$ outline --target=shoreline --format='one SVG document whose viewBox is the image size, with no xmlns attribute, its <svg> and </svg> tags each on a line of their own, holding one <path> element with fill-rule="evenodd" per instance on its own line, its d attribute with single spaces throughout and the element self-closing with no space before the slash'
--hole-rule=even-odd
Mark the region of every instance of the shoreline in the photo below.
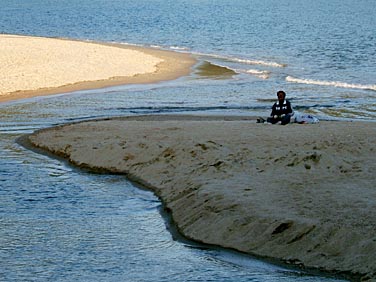
<svg viewBox="0 0 376 282">
<path fill-rule="evenodd" d="M 23 52 L 23 58 L 18 58 L 19 54 L 14 54 L 11 48 L 1 47 L 2 55 L 3 65 L 11 66 L 13 71 L 13 75 L 11 79 L 8 73 L 3 74 L 8 84 L 8 89 L 15 89 L 10 91 L 0 89 L 0 103 L 33 97 L 51 95 L 84 90 L 95 89 L 128 84 L 141 84 L 152 83 L 176 79 L 189 74 L 196 61 L 190 54 L 181 53 L 163 50 L 116 43 L 89 41 L 61 38 L 53 38 L 30 36 L 4 34 L 0 34 L 0 40 L 7 40 L 16 46 Z M 89 72 L 83 76 L 82 80 L 71 83 L 62 79 L 56 83 L 62 83 L 59 86 L 47 87 L 49 80 L 45 78 L 33 90 L 32 86 L 25 86 L 30 88 L 26 90 L 24 85 L 19 85 L 25 81 L 19 77 L 22 76 L 33 82 L 36 80 L 53 75 L 53 67 L 58 68 L 64 68 L 68 60 L 65 59 L 61 60 L 61 55 L 69 51 L 71 56 L 69 60 L 70 65 L 69 72 L 73 72 L 72 76 L 79 73 L 81 65 L 75 65 L 75 61 L 90 51 L 87 56 L 94 60 L 99 60 L 94 54 L 102 50 L 106 53 L 105 59 L 113 59 L 113 64 L 117 64 L 117 60 L 120 52 L 131 52 L 124 54 L 129 57 L 124 62 L 124 72 L 128 75 L 120 76 L 115 73 L 112 75 L 111 64 L 106 65 L 106 68 L 110 68 L 107 72 L 109 78 L 99 79 L 90 79 L 91 75 L 97 71 L 99 67 L 95 65 L 95 61 L 89 67 Z M 50 43 L 57 50 L 51 50 L 45 49 L 44 55 L 40 58 L 36 56 L 40 50 L 38 44 L 31 42 L 34 40 L 39 40 Z M 72 50 L 64 49 L 64 46 L 59 46 L 59 43 L 69 46 L 78 51 L 76 55 Z M 49 65 L 41 65 L 36 66 L 35 61 L 37 60 L 42 62 L 47 61 Z M 15 39 L 23 42 L 15 42 L 8 40 Z M 139 72 L 131 69 L 135 67 L 139 68 Z M 13 63 L 12 58 L 16 58 L 18 62 Z M 29 50 L 21 45 L 25 43 Z M 118 69 L 122 66 L 116 66 Z M 15 68 L 14 64 L 18 64 Z M 15 81 L 7 81 L 12 79 Z"/>
<path fill-rule="evenodd" d="M 95 171 L 126 174 L 131 180 L 153 190 L 171 214 L 178 231 L 188 238 L 198 242 L 220 246 L 264 258 L 276 260 L 293 266 L 359 277 L 375 279 L 376 272 L 375 257 L 376 243 L 373 239 L 375 224 L 374 182 L 372 172 L 375 168 L 372 145 L 376 138 L 375 124 L 358 122 L 323 122 L 317 125 L 299 125 L 277 126 L 255 124 L 253 117 L 215 116 L 137 116 L 81 122 L 40 130 L 28 136 L 33 146 L 64 158 L 75 166 Z M 272 137 L 277 132 L 280 140 Z M 285 146 L 279 148 L 280 141 Z"/>
</svg>

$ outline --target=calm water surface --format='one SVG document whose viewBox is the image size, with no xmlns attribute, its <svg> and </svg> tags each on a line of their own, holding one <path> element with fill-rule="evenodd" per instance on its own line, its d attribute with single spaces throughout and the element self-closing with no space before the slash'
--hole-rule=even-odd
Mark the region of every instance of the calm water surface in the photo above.
<svg viewBox="0 0 376 282">
<path fill-rule="evenodd" d="M 15 139 L 24 134 L 53 125 L 87 119 L 125 115 L 169 113 L 252 115 L 268 115 L 277 90 L 284 89 L 297 111 L 312 113 L 323 119 L 361 119 L 374 121 L 376 117 L 376 16 L 376 2 L 372 0 L 333 0 L 329 1 L 225 0 L 138 0 L 60 0 L 2 0 L 0 12 L 0 33 L 8 33 L 55 37 L 63 37 L 134 44 L 191 53 L 200 61 L 190 76 L 175 81 L 149 85 L 122 86 L 0 104 L 0 281 L 276 281 L 331 281 L 332 279 L 308 275 L 274 266 L 223 250 L 203 248 L 188 242 L 174 240 L 160 214 L 161 204 L 151 193 L 135 187 L 122 176 L 97 175 L 75 170 L 62 162 L 28 150 L 15 143 Z M 211 63 L 224 67 L 219 74 L 213 75 Z M 227 69 L 233 70 L 233 75 L 228 75 Z"/>
</svg>

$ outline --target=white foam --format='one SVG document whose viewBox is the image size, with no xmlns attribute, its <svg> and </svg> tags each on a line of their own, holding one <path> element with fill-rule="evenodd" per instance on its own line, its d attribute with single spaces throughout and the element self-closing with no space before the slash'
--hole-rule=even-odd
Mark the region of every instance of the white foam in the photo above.
<svg viewBox="0 0 376 282">
<path fill-rule="evenodd" d="M 288 66 L 285 64 L 283 64 L 276 62 L 260 60 L 254 60 L 234 57 L 230 56 L 214 54 L 198 52 L 190 52 L 191 54 L 201 56 L 209 57 L 223 60 L 231 62 L 239 63 L 249 65 L 259 65 L 269 67 L 275 67 L 282 68 Z M 149 47 L 159 49 L 169 49 L 182 52 L 186 52 L 190 50 L 190 48 L 182 46 L 174 46 L 164 47 L 160 45 L 155 45 L 151 44 L 153 45 L 149 45 Z M 115 42 L 115 43 L 128 46 L 134 46 L 143 47 L 148 45 L 137 44 L 125 42 Z"/>
<path fill-rule="evenodd" d="M 184 51 L 186 51 L 190 49 L 188 47 L 174 46 L 170 46 L 169 48 L 173 50 Z"/>
<path fill-rule="evenodd" d="M 372 85 L 354 84 L 342 82 L 334 81 L 326 81 L 309 79 L 305 79 L 295 78 L 290 76 L 286 76 L 286 81 L 295 83 L 308 84 L 316 85 L 329 86 L 345 88 L 361 89 L 370 90 L 376 91 L 376 84 Z"/>
<path fill-rule="evenodd" d="M 150 45 L 151 48 L 162 49 L 162 46 L 158 45 Z"/>
<path fill-rule="evenodd" d="M 116 44 L 128 46 L 145 47 L 143 46 L 145 45 L 133 43 L 123 42 L 113 42 Z"/>
<path fill-rule="evenodd" d="M 250 65 L 259 65 L 271 67 L 277 67 L 279 68 L 286 67 L 286 64 L 283 64 L 275 62 L 259 60 L 255 60 L 239 58 L 230 56 L 221 55 L 204 53 L 196 52 L 192 52 L 192 54 L 208 57 L 220 59 L 232 62 L 240 63 Z"/>
<path fill-rule="evenodd" d="M 263 79 L 268 79 L 270 76 L 270 72 L 268 71 L 262 70 L 250 69 L 245 71 L 248 74 L 250 74 Z"/>
<path fill-rule="evenodd" d="M 252 75 L 263 79 L 268 79 L 270 76 L 270 72 L 265 70 L 250 69 L 244 70 L 246 69 L 232 69 L 236 72 L 239 73 L 243 73 Z"/>
<path fill-rule="evenodd" d="M 286 67 L 286 64 L 282 64 L 280 63 L 267 61 L 259 60 L 252 60 L 246 59 L 232 58 L 233 61 L 245 64 L 254 65 L 259 65 L 273 67 L 277 67 L 279 68 Z"/>
</svg>

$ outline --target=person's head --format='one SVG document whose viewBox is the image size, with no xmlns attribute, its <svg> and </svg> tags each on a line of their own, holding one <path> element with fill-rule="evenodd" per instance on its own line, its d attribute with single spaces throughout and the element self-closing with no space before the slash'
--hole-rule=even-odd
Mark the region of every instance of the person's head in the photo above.
<svg viewBox="0 0 376 282">
<path fill-rule="evenodd" d="M 285 97 L 286 97 L 286 93 L 283 91 L 279 91 L 278 90 L 277 95 L 279 101 L 284 101 Z"/>
</svg>

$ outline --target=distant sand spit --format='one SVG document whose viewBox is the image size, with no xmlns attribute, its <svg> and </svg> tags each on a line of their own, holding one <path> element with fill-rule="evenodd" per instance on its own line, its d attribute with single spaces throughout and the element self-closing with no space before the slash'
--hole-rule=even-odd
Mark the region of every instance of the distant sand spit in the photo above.
<svg viewBox="0 0 376 282">
<path fill-rule="evenodd" d="M 372 279 L 376 279 L 376 198 L 375 163 L 376 123 L 366 122 L 323 122 L 313 125 L 292 124 L 287 126 L 258 124 L 248 118 L 231 117 L 145 116 L 83 122 L 39 131 L 29 136 L 31 143 L 38 147 L 65 158 L 77 166 L 105 172 L 122 173 L 152 189 L 164 202 L 179 230 L 187 237 L 198 241 L 230 248 L 263 257 L 274 258 L 291 264 L 329 271 L 346 273 Z"/>
<path fill-rule="evenodd" d="M 130 83 L 146 83 L 174 79 L 189 73 L 191 67 L 195 61 L 190 55 L 167 51 L 137 47 L 128 45 L 90 42 L 50 38 L 0 34 L 0 102 L 36 96 L 67 92 L 85 89 L 90 89 Z"/>
</svg>

